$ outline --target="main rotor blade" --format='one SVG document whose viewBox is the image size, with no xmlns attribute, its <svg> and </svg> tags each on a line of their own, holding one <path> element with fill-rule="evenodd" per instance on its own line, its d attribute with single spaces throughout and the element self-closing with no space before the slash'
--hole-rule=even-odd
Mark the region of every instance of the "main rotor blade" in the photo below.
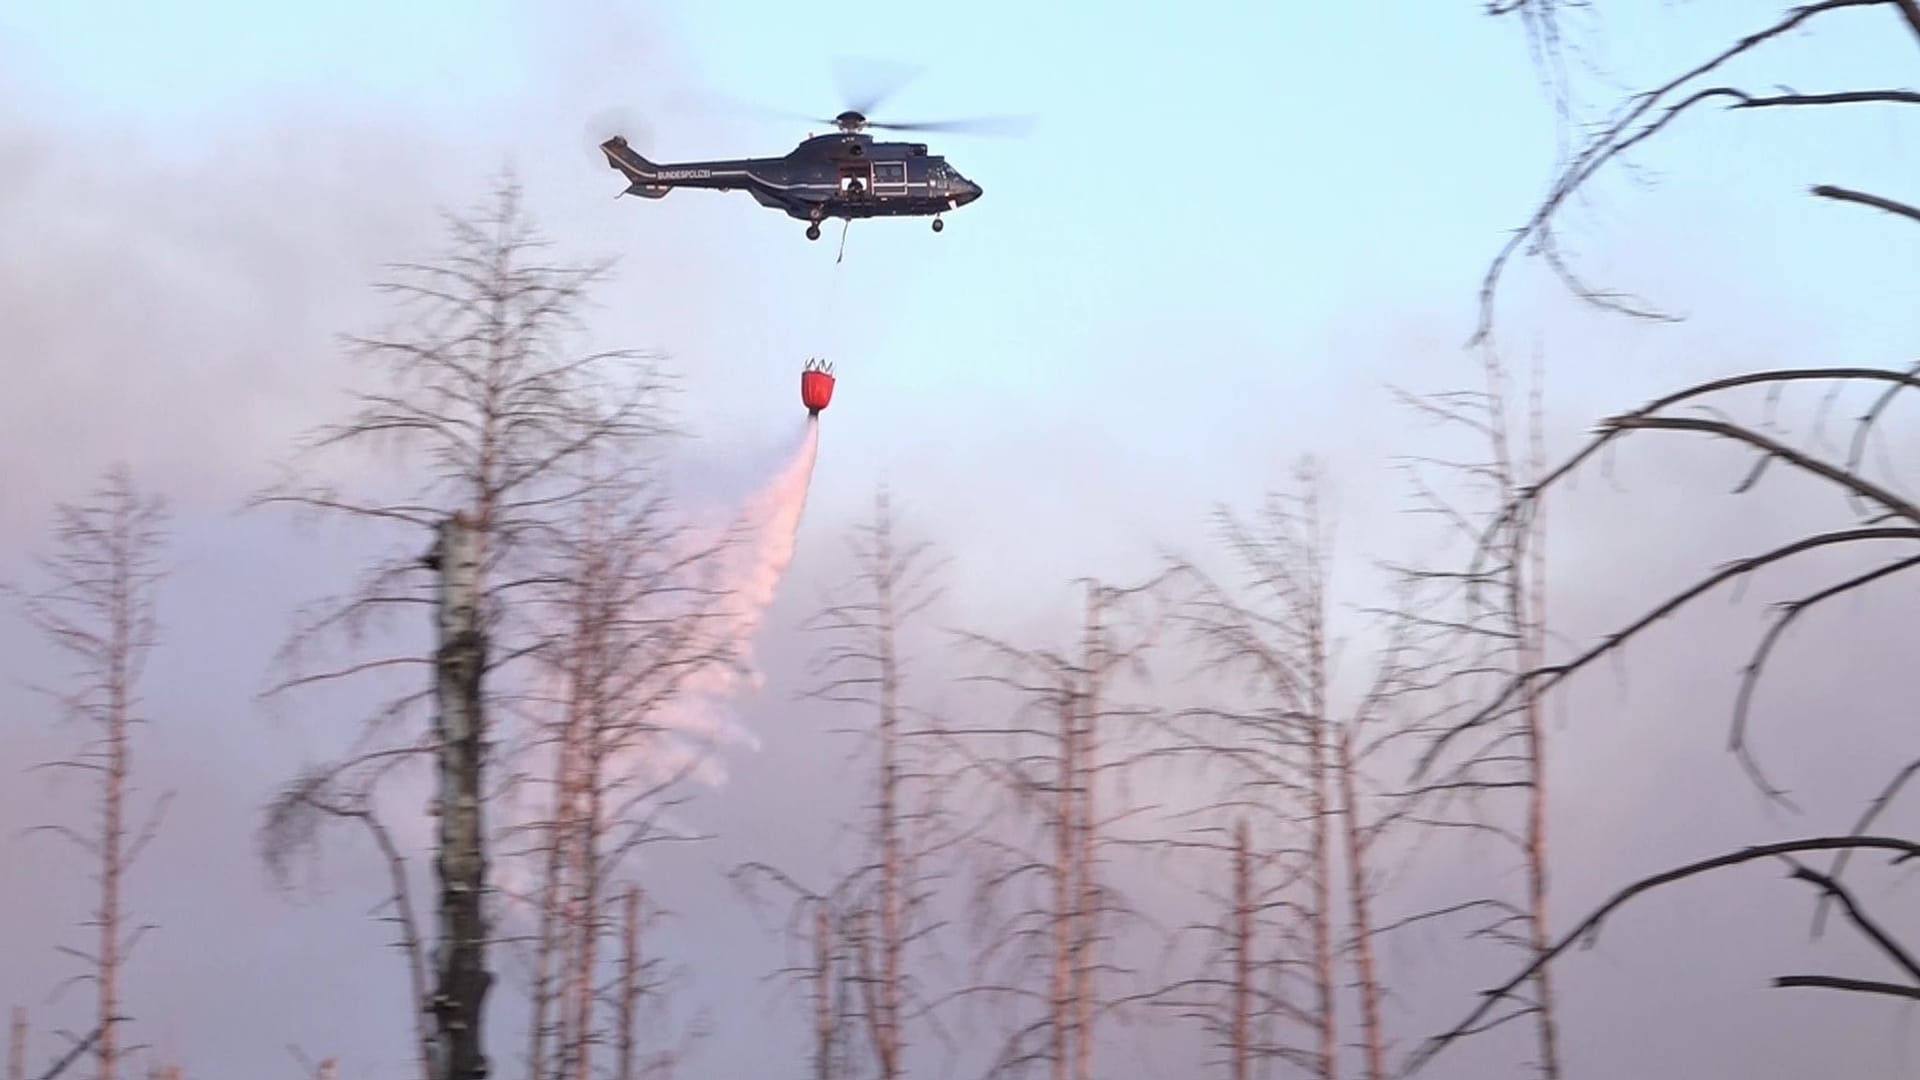
<svg viewBox="0 0 1920 1080">
<path fill-rule="evenodd" d="M 586 123 L 587 135 L 594 146 L 615 135 L 623 135 L 632 140 L 636 133 L 645 127 L 645 122 L 640 111 L 630 106 L 615 105 L 599 109 L 590 116 Z"/>
<path fill-rule="evenodd" d="M 757 117 L 763 119 L 778 119 L 788 121 L 815 121 L 815 117 L 796 111 L 777 108 L 760 103 L 718 94 L 677 93 L 669 98 L 669 103 L 676 111 L 711 116 L 725 115 Z"/>
<path fill-rule="evenodd" d="M 653 132 L 640 110 L 627 106 L 612 106 L 596 111 L 584 124 L 583 150 L 594 162 L 605 165 L 599 146 L 614 135 L 623 136 L 638 150 L 644 153 L 651 149 Z"/>
<path fill-rule="evenodd" d="M 871 57 L 842 56 L 833 59 L 834 79 L 839 90 L 844 109 L 868 115 L 885 100 L 896 94 L 925 69 L 921 66 Z"/>
<path fill-rule="evenodd" d="M 1018 137 L 1029 134 L 1034 127 L 1035 117 L 1028 115 L 1016 115 L 944 121 L 901 123 L 869 122 L 868 126 L 875 129 L 943 133 L 960 133 Z"/>
</svg>

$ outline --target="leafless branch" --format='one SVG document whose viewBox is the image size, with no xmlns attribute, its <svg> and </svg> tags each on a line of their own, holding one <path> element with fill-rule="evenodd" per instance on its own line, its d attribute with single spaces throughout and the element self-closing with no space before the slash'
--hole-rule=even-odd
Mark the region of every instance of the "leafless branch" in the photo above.
<svg viewBox="0 0 1920 1080">
<path fill-rule="evenodd" d="M 1920 222 L 1920 207 L 1888 198 L 1832 185 L 1816 185 L 1809 190 L 1816 197 L 1871 207 L 1913 221 Z"/>
<path fill-rule="evenodd" d="M 1493 260 L 1482 281 L 1479 298 L 1480 316 L 1470 346 L 1485 343 L 1492 331 L 1495 294 L 1505 267 L 1524 247 L 1544 255 L 1576 295 L 1600 307 L 1638 317 L 1669 320 L 1673 317 L 1643 304 L 1583 286 L 1565 264 L 1553 227 L 1557 214 L 1605 168 L 1660 134 L 1698 105 L 1724 101 L 1733 109 L 1831 106 L 1870 103 L 1909 104 L 1915 92 L 1902 90 L 1848 90 L 1807 96 L 1791 92 L 1763 97 L 1725 86 L 1698 88 L 1696 83 L 1732 62 L 1829 14 L 1846 8 L 1895 7 L 1907 18 L 1915 0 L 1816 0 L 1794 7 L 1770 23 L 1746 35 L 1655 88 L 1633 95 L 1561 166 L 1546 195 L 1523 226 L 1515 230 Z M 1553 0 L 1526 0 L 1522 3 L 1492 7 L 1492 15 L 1512 10 L 1530 12 L 1557 7 Z M 1539 19 L 1552 17 L 1529 14 L 1530 35 L 1538 42 Z"/>
<path fill-rule="evenodd" d="M 1653 890 L 1707 873 L 1756 861 L 1815 851 L 1875 850 L 1893 853 L 1898 861 L 1920 857 L 1920 843 L 1893 837 L 1867 836 L 1828 836 L 1759 845 L 1688 864 L 1641 879 L 1621 889 L 1513 977 L 1482 994 L 1482 1002 L 1450 1031 L 1427 1040 L 1401 1070 L 1402 1077 L 1416 1072 L 1465 1034 L 1533 975 L 1578 942 L 1593 943 L 1604 920 L 1631 900 Z M 1793 876 L 1803 878 L 1812 871 L 1800 869 Z"/>
</svg>

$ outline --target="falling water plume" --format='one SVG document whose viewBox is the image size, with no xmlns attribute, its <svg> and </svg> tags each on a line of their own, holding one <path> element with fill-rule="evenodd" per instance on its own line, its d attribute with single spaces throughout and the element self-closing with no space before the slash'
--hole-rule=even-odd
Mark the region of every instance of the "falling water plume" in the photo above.
<svg viewBox="0 0 1920 1080">
<path fill-rule="evenodd" d="M 750 735 L 722 715 L 728 702 L 745 690 L 758 690 L 765 680 L 753 663 L 753 643 L 761 624 L 794 557 L 800 525 L 818 453 L 819 422 L 811 416 L 788 464 L 747 502 L 739 518 L 741 542 L 722 554 L 718 578 L 730 598 L 716 632 L 731 646 L 738 668 L 710 667 L 688 684 L 688 702 L 699 711 L 710 714 L 711 724 L 693 724 L 713 736 L 732 734 L 733 740 L 754 743 Z M 676 717 L 674 721 L 691 721 L 693 716 Z"/>
</svg>

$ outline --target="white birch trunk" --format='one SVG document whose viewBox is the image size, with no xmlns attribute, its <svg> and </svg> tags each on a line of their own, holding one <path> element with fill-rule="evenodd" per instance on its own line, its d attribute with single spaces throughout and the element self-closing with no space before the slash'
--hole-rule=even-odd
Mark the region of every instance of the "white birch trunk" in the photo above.
<svg viewBox="0 0 1920 1080">
<path fill-rule="evenodd" d="M 487 926 L 483 904 L 487 874 L 482 813 L 482 777 L 485 733 L 481 690 L 487 650 L 480 622 L 481 534 L 469 518 L 457 513 L 442 524 L 437 559 L 440 571 L 436 722 L 439 745 L 439 934 L 435 951 L 437 985 L 432 1006 L 436 1017 L 435 1080 L 480 1080 L 488 1075 L 481 1028 L 484 999 L 492 979 L 486 967 Z"/>
</svg>

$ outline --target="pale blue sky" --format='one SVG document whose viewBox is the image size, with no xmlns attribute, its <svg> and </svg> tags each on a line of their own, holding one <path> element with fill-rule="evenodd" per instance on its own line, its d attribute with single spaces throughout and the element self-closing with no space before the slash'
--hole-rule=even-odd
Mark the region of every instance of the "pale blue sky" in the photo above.
<svg viewBox="0 0 1920 1080">
<path fill-rule="evenodd" d="M 1555 131 L 1517 26 L 1486 20 L 1475 1 L 903 4 L 877 8 L 735 3 L 10 3 L 0 8 L 0 366 L 0 448 L 63 447 L 0 499 L 0 555 L 12 567 L 44 522 L 41 509 L 117 455 L 131 455 L 183 505 L 174 659 L 156 669 L 155 698 L 184 740 L 156 753 L 197 788 L 166 858 L 200 860 L 208 879 L 152 888 L 175 937 L 148 960 L 152 1022 L 210 1076 L 268 1076 L 288 1040 L 344 1055 L 365 1080 L 401 1075 L 388 1035 L 348 1044 L 393 1019 L 394 968 L 361 914 L 371 887 L 350 847 L 328 858 L 331 894 L 306 910 L 263 896 L 248 846 L 252 807 L 300 760 L 334 744 L 320 721 L 265 725 L 248 698 L 290 606 L 338 584 L 351 552 L 289 575 L 285 528 L 226 515 L 349 376 L 332 339 L 379 316 L 364 287 L 382 262 L 432 254 L 434 208 L 471 204 L 508 161 L 526 181 L 533 210 L 569 254 L 624 259 L 594 327 L 603 343 L 673 352 L 703 460 L 736 481 L 788 441 L 801 359 L 825 353 L 841 371 L 793 577 L 768 626 L 769 696 L 748 710 L 768 749 L 743 762 L 707 822 L 729 840 L 677 870 L 691 918 L 676 942 L 704 972 L 691 1001 L 716 1005 L 723 1037 L 689 1078 L 754 1076 L 768 1046 L 805 1038 L 789 1009 L 733 1038 L 763 1000 L 744 986 L 779 962 L 725 897 L 713 902 L 709 862 L 767 855 L 760 842 L 813 851 L 839 810 L 828 782 L 805 782 L 844 756 L 784 694 L 798 662 L 790 628 L 823 581 L 844 571 L 837 533 L 885 479 L 954 554 L 959 614 L 1016 626 L 1073 618 L 1068 578 L 1140 569 L 1157 543 L 1194 543 L 1211 503 L 1249 500 L 1309 449 L 1330 455 L 1355 559 L 1399 543 L 1387 457 L 1423 446 L 1380 389 L 1389 378 L 1429 390 L 1474 377 L 1463 342 L 1484 264 L 1547 183 Z M 1634 328 L 1580 311 L 1524 270 L 1504 311 L 1513 352 L 1545 348 L 1562 446 L 1592 419 L 1687 378 L 1770 362 L 1904 362 L 1920 329 L 1919 256 L 1872 213 L 1809 201 L 1803 187 L 1822 181 L 1913 196 L 1914 152 L 1887 109 L 1801 115 L 1699 115 L 1647 158 L 1661 186 L 1608 182 L 1570 222 L 1596 276 L 1693 313 L 1682 327 Z M 880 111 L 906 119 L 1031 111 L 1040 121 L 1029 139 L 929 138 L 986 193 L 935 237 L 923 221 L 858 222 L 836 267 L 837 227 L 810 245 L 798 223 L 734 193 L 619 201 L 588 124 L 613 107 L 647 121 L 633 141 L 657 161 L 786 152 L 805 127 L 672 111 L 675 96 L 717 93 L 830 116 L 837 108 L 832 59 L 869 54 L 927 69 Z M 1568 1036 L 1601 1074 L 1659 1046 L 1700 1075 L 1740 1071 L 1706 1043 L 1758 1015 L 1788 1027 L 1719 1052 L 1809 1068 L 1843 1023 L 1824 1007 L 1751 999 L 1765 974 L 1741 970 L 1737 1000 L 1704 960 L 1681 987 L 1708 1037 L 1629 1000 L 1648 970 L 1635 960 L 1701 934 L 1642 926 L 1641 952 L 1605 953 L 1585 1006 L 1647 1026 L 1644 1046 L 1613 1045 L 1596 1019 Z M 1564 868 L 1569 908 L 1643 865 L 1606 836 L 1615 827 L 1675 857 L 1691 853 L 1639 800 L 1644 742 L 1592 742 L 1570 756 L 1568 831 L 1598 854 Z M 1770 53 L 1757 84 L 1908 86 L 1912 40 L 1883 14 L 1865 11 Z M 1637 87 L 1750 26 L 1753 4 L 1722 2 L 1609 9 L 1606 71 Z M 1590 510 L 1557 546 L 1573 569 L 1562 611 L 1585 628 L 1623 610 L 1602 571 L 1622 529 L 1619 510 Z M 0 956 L 31 955 L 31 967 L 0 965 L 0 1003 L 33 997 L 65 972 L 43 941 L 70 895 L 51 885 L 18 899 Z M 167 981 L 223 934 L 250 967 L 181 995 Z M 1876 1012 L 1862 1028 L 1864 1071 L 1905 1060 Z M 1714 730 L 1673 759 L 1722 769 Z M 1664 737 L 1658 711 L 1631 719 L 1635 741 Z M 0 820 L 32 806 L 0 783 Z M 1452 1010 L 1446 995 L 1408 1006 L 1429 1020 Z M 1751 810 L 1730 780 L 1724 820 Z M 1640 684 L 1687 691 L 1691 670 Z M 1757 964 L 1731 939 L 1715 962 Z M 1583 76 L 1589 105 L 1613 95 Z"/>
<path fill-rule="evenodd" d="M 1449 327 L 1464 324 L 1483 261 L 1545 181 L 1553 132 L 1515 26 L 1483 19 L 1472 4 L 1288 5 L 1248 2 L 1180 6 L 975 3 L 953 17 L 910 4 L 862 26 L 797 5 L 650 5 L 622 35 L 601 32 L 614 5 L 338 5 L 329 12 L 224 4 L 14 4 L 0 18 L 33 117 L 57 117 L 65 141 L 108 129 L 165 159 L 189 163 L 248 131 L 294 140 L 306 121 L 405 128 L 433 141 L 430 190 L 456 203 L 503 157 L 577 201 L 553 212 L 556 229 L 624 256 L 633 279 L 680 273 L 717 293 L 735 280 L 762 316 L 691 340 L 733 350 L 840 352 L 851 389 L 902 410 L 933 399 L 974 417 L 982 408 L 1091 410 L 1116 426 L 1222 409 L 1222 383 L 1258 398 L 1324 386 L 1342 334 L 1377 324 L 1385 297 L 1418 294 Z M 903 58 L 928 70 L 887 106 L 900 116 L 1034 111 L 1042 122 L 1028 140 L 947 137 L 937 145 L 989 193 L 935 243 L 922 222 L 867 223 L 851 237 L 847 265 L 829 265 L 834 240 L 795 245 L 796 225 L 742 197 L 685 192 L 659 204 L 611 203 L 613 181 L 583 148 L 588 118 L 614 104 L 650 119 L 656 159 L 783 152 L 803 133 L 776 122 L 715 119 L 662 110 L 676 92 L 717 92 L 828 114 L 838 107 L 829 60 L 847 54 Z M 1657 255 L 1631 268 L 1637 281 L 1692 246 L 1670 230 L 1732 198 L 1801 211 L 1772 241 L 1746 235 L 1757 258 L 1799 259 L 1801 244 L 1877 236 L 1853 214 L 1806 211 L 1795 189 L 1808 179 L 1792 157 L 1730 165 L 1724 154 L 1794 121 L 1749 116 L 1695 120 L 1695 139 L 1664 149 L 1657 167 L 1680 180 L 1672 197 L 1613 199 L 1604 217 L 1654 227 L 1607 237 Z M 1894 150 L 1830 180 L 1872 186 L 1904 171 L 1884 109 L 1804 125 L 1807 149 L 1879 141 Z M 1893 34 L 1873 34 L 1864 14 L 1797 65 L 1808 88 L 1872 68 L 1905 45 Z M 1704 33 L 1616 42 L 1606 60 L 1626 76 L 1669 69 Z M 1736 27 L 1717 3 L 1648 22 Z M 1881 247 L 1859 244 L 1842 256 L 1868 280 Z M 684 330 L 653 318 L 644 327 L 678 352 Z M 661 235 L 705 249 L 691 255 L 650 250 Z M 1782 276 L 1788 287 L 1817 289 L 1831 275 Z M 1234 426 L 1235 417 L 1208 416 L 1193 433 Z"/>
</svg>

